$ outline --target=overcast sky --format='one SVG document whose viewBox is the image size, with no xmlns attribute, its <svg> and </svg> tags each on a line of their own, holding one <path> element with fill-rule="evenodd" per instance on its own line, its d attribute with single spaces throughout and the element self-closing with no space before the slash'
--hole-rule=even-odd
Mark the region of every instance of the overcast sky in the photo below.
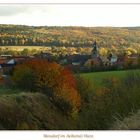
<svg viewBox="0 0 140 140">
<path fill-rule="evenodd" d="M 40 26 L 44 25 L 51 26 L 114 26 L 118 27 L 123 26 L 140 26 L 140 5 L 87 5 L 67 5 L 61 5 L 63 4 L 55 5 L 25 5 L 12 5 L 2 5 L 1 3 L 0 8 L 0 24 L 12 24 L 29 25 Z"/>
</svg>

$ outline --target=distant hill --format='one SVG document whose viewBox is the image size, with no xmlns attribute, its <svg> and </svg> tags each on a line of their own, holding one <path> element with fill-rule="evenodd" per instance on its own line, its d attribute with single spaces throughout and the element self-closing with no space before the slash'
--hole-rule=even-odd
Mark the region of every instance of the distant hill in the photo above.
<svg viewBox="0 0 140 140">
<path fill-rule="evenodd" d="M 93 43 L 94 39 L 95 40 L 97 41 L 99 46 L 102 47 L 109 47 L 113 46 L 122 48 L 123 47 L 138 47 L 140 43 L 140 27 L 66 27 L 46 26 L 41 26 L 37 27 L 33 26 L 13 25 L 5 25 L 1 24 L 0 27 L 0 46 L 54 46 L 63 47 L 61 46 L 70 47 L 91 47 Z"/>
</svg>

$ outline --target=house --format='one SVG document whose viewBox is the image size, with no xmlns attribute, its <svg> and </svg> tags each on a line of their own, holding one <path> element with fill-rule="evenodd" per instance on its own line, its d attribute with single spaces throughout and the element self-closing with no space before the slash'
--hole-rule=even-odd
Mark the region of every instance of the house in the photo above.
<svg viewBox="0 0 140 140">
<path fill-rule="evenodd" d="M 85 63 L 84 66 L 88 68 L 90 68 L 93 64 L 93 60 L 92 59 L 88 59 Z"/>
<path fill-rule="evenodd" d="M 54 55 L 48 52 L 42 52 L 42 50 L 40 54 L 34 54 L 35 59 L 36 58 L 41 58 L 49 60 L 47 61 L 52 61 L 53 56 Z"/>
<path fill-rule="evenodd" d="M 140 56 L 136 54 L 135 54 L 128 56 L 125 62 L 125 64 L 131 67 L 131 66 L 134 67 L 132 66 L 137 66 L 139 64 Z"/>
<path fill-rule="evenodd" d="M 123 69 L 124 68 L 124 64 L 127 58 L 127 57 L 122 56 L 118 56 L 117 61 L 113 64 L 116 65 L 117 65 L 119 69 Z"/>
<path fill-rule="evenodd" d="M 7 59 L 12 57 L 12 55 L 2 54 L 0 56 L 2 58 L 6 58 Z"/>
<path fill-rule="evenodd" d="M 0 65 L 7 62 L 7 59 L 5 58 L 0 58 Z"/>
<path fill-rule="evenodd" d="M 82 55 L 78 54 L 74 54 L 72 55 L 66 56 L 66 57 L 68 64 L 76 65 L 80 65 L 80 66 L 84 65 L 84 64 L 90 57 L 90 55 Z"/>
<path fill-rule="evenodd" d="M 59 63 L 62 65 L 64 65 L 68 63 L 66 58 L 61 58 L 63 59 L 59 60 Z"/>
<path fill-rule="evenodd" d="M 128 55 L 122 56 L 118 56 L 117 62 L 116 63 L 119 67 L 123 68 L 126 67 L 126 68 L 130 67 L 134 67 L 138 65 L 140 57 L 139 55 L 133 54 L 134 55 L 126 56 Z"/>
<path fill-rule="evenodd" d="M 118 59 L 119 58 L 115 55 L 111 55 L 113 56 L 110 58 L 110 65 L 112 65 L 116 64 L 116 63 Z"/>
<path fill-rule="evenodd" d="M 105 66 L 109 66 L 110 64 L 110 62 L 108 58 L 104 56 L 101 56 L 100 58 L 102 62 L 103 65 Z"/>
<path fill-rule="evenodd" d="M 1 64 L 0 67 L 0 75 L 3 75 L 3 70 Z"/>
<path fill-rule="evenodd" d="M 4 64 L 8 63 L 7 62 L 7 59 L 5 57 L 1 57 L 0 60 L 0 75 L 3 75 L 4 73 Z"/>
<path fill-rule="evenodd" d="M 19 64 L 23 62 L 28 59 L 29 59 L 29 57 L 21 56 L 12 56 L 14 57 L 4 58 L 6 57 L 2 58 L 4 57 L 0 58 L 0 74 L 3 75 L 8 75 L 16 64 Z"/>
<path fill-rule="evenodd" d="M 13 68 L 14 64 L 10 64 L 5 63 L 1 64 L 0 65 L 0 69 L 1 67 L 0 72 L 1 70 L 1 75 L 8 75 L 11 71 Z"/>
<path fill-rule="evenodd" d="M 14 56 L 13 58 L 12 56 L 11 63 L 12 61 L 16 64 L 19 64 L 25 61 L 26 60 L 30 59 L 30 57 L 26 56 Z"/>
<path fill-rule="evenodd" d="M 80 62 L 72 62 L 72 65 L 75 66 L 80 66 Z"/>
<path fill-rule="evenodd" d="M 15 64 L 15 60 L 14 59 L 10 59 L 12 60 L 7 61 L 7 65 L 8 64 L 14 65 Z"/>
</svg>

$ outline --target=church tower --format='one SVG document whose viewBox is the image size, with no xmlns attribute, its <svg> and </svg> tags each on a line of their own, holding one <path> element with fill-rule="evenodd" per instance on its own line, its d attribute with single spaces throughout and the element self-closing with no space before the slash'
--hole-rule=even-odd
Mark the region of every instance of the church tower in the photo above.
<svg viewBox="0 0 140 140">
<path fill-rule="evenodd" d="M 96 41 L 93 43 L 93 49 L 91 54 L 92 58 L 93 59 L 94 59 L 98 58 L 99 54 L 98 53 L 98 47 Z"/>
</svg>

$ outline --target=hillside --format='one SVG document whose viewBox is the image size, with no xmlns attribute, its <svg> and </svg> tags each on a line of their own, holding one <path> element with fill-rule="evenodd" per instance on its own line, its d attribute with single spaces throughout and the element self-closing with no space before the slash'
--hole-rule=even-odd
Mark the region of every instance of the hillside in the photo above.
<svg viewBox="0 0 140 140">
<path fill-rule="evenodd" d="M 0 129 L 5 130 L 16 130 L 14 129 L 23 130 L 51 130 L 49 129 L 57 130 L 70 129 L 74 129 L 74 126 L 71 120 L 67 118 L 63 115 L 59 109 L 58 109 L 48 100 L 46 96 L 40 93 L 20 92 L 12 93 L 15 91 L 13 90 L 8 90 L 12 92 L 10 94 L 9 92 L 6 94 L 4 93 L 8 91 L 5 89 L 3 89 L 3 93 L 1 90 L 0 97 L 0 112 L 1 110 L 0 119 Z M 67 125 L 67 121 L 69 121 L 72 123 L 68 124 Z"/>
<path fill-rule="evenodd" d="M 14 25 L 0 25 L 0 46 L 18 46 L 16 45 L 23 46 L 55 46 L 62 47 L 62 46 L 69 47 L 91 47 L 93 43 L 94 40 L 98 40 L 97 41 L 100 47 L 109 47 L 113 46 L 118 48 L 131 47 L 136 48 L 140 48 L 140 44 L 139 46 L 140 40 L 140 27 L 130 27 L 126 28 L 122 27 L 123 28 L 117 27 L 58 27 L 44 26 L 36 27 L 32 26 Z"/>
</svg>

